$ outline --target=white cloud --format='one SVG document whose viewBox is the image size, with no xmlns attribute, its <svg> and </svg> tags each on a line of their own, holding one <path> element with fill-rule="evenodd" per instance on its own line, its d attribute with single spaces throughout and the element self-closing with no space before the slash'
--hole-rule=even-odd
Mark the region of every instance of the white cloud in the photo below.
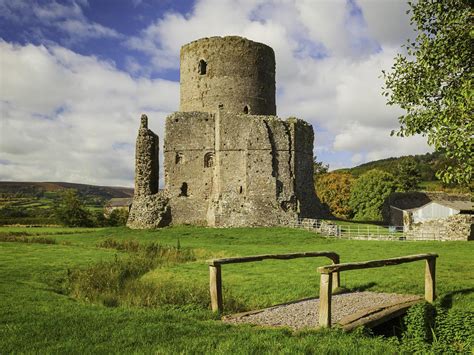
<svg viewBox="0 0 474 355">
<path fill-rule="evenodd" d="M 278 112 L 282 117 L 296 115 L 323 129 L 330 139 L 317 140 L 326 144 L 320 152 L 327 150 L 350 152 L 353 156 L 352 163 L 412 153 L 422 153 L 429 150 L 424 138 L 396 139 L 390 136 L 390 132 L 398 127 L 397 117 L 403 113 L 399 108 L 386 106 L 386 100 L 381 94 L 383 83 L 381 70 L 390 68 L 402 42 L 409 34 L 409 18 L 405 15 L 406 5 L 395 1 L 321 1 L 303 0 L 295 2 L 288 0 L 273 1 L 251 0 L 230 1 L 226 0 L 202 0 L 197 2 L 192 14 L 169 13 L 149 26 L 138 36 L 129 40 L 128 45 L 147 54 L 153 69 L 178 68 L 180 46 L 198 38 L 209 36 L 240 35 L 272 46 L 276 54 L 277 66 Z"/>
<path fill-rule="evenodd" d="M 398 46 L 409 38 L 413 36 L 414 32 L 410 24 L 410 15 L 405 14 L 409 7 L 406 0 L 357 0 L 357 4 L 361 7 L 365 21 L 366 21 L 369 34 L 383 45 Z"/>
<path fill-rule="evenodd" d="M 316 151 L 320 155 L 328 154 L 331 168 L 399 155 L 421 153 L 429 150 L 423 137 L 403 138 L 390 137 L 390 131 L 398 127 L 399 108 L 387 107 L 381 93 L 381 70 L 390 68 L 402 42 L 410 34 L 404 1 L 282 0 L 198 0 L 190 14 L 167 13 L 148 26 L 137 36 L 123 40 L 126 46 L 142 53 L 140 60 L 129 52 L 124 53 L 126 69 L 133 75 L 155 73 L 179 67 L 179 50 L 182 45 L 198 38 L 220 35 L 239 35 L 268 44 L 274 48 L 277 62 L 278 113 L 283 117 L 295 115 L 311 122 L 316 129 Z M 140 113 L 145 110 L 149 115 L 151 127 L 163 138 L 163 120 L 167 113 L 178 109 L 179 83 L 162 80 L 151 80 L 144 77 L 133 78 L 127 73 L 117 70 L 114 64 L 78 54 L 60 46 L 16 46 L 3 42 L 1 61 L 2 68 L 1 89 L 2 110 L 0 179 L 31 180 L 64 180 L 94 183 L 128 185 L 132 182 L 134 141 Z M 55 23 L 73 38 L 101 37 L 118 39 L 121 34 L 86 19 L 77 1 L 29 7 L 21 2 L 0 1 L 0 15 L 18 21 L 26 21 L 28 16 L 42 23 Z M 147 69 L 141 64 L 146 57 L 150 61 Z M 22 10 L 26 17 L 14 17 Z"/>
<path fill-rule="evenodd" d="M 165 116 L 178 106 L 178 83 L 162 80 L 134 79 L 109 63 L 100 61 L 96 58 L 83 56 L 58 46 L 48 49 L 42 46 L 17 46 L 0 41 L 2 77 L 0 92 L 2 107 L 0 150 L 2 154 L 0 180 L 61 180 L 99 184 L 130 185 L 133 179 L 134 145 L 140 114 L 145 111 L 149 116 L 151 128 L 162 135 Z"/>
</svg>

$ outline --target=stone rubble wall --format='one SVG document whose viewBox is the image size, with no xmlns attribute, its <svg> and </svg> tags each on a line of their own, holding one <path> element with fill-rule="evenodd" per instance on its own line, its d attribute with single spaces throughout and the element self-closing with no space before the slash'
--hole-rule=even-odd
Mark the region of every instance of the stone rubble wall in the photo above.
<svg viewBox="0 0 474 355">
<path fill-rule="evenodd" d="M 141 123 L 136 141 L 135 164 L 135 186 L 134 195 L 145 195 L 145 196 L 157 193 L 159 189 L 159 141 L 158 136 L 148 129 L 148 119 L 146 115 L 141 115 Z"/>
<path fill-rule="evenodd" d="M 446 218 L 427 221 L 420 223 L 415 223 L 411 225 L 411 229 L 405 233 L 406 239 L 409 240 L 422 240 L 427 239 L 431 240 L 454 241 L 461 241 L 474 240 L 474 215 L 470 214 L 458 214 Z"/>
<path fill-rule="evenodd" d="M 135 186 L 134 195 L 127 222 L 128 227 L 134 229 L 144 229 L 162 227 L 168 225 L 171 220 L 170 209 L 168 205 L 169 199 L 164 192 L 159 191 L 159 147 L 158 136 L 148 129 L 148 119 L 146 115 L 141 115 L 141 123 L 138 134 L 136 144 L 135 171 Z"/>
<path fill-rule="evenodd" d="M 288 224 L 299 216 L 316 217 L 320 211 L 313 185 L 312 149 L 314 136 L 311 125 L 294 118 L 284 121 L 274 116 L 261 116 L 237 114 L 220 110 L 215 114 L 196 112 L 177 112 L 167 117 L 165 144 L 165 180 L 170 199 L 173 224 L 193 224 L 225 227 L 234 226 L 267 226 Z M 205 156 L 212 155 L 212 166 L 206 166 Z M 185 182 L 187 189 L 187 196 L 183 195 L 182 187 Z"/>
</svg>

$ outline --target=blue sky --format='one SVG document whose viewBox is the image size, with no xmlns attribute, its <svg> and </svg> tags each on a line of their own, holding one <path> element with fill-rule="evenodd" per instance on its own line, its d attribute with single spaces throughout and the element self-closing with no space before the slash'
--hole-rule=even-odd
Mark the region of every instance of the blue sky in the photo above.
<svg viewBox="0 0 474 355">
<path fill-rule="evenodd" d="M 311 122 L 315 130 L 315 154 L 332 168 L 349 167 L 371 160 L 430 151 L 424 137 L 398 138 L 390 136 L 390 130 L 398 128 L 397 117 L 403 112 L 395 107 L 387 107 L 381 94 L 381 70 L 390 68 L 402 43 L 412 34 L 404 0 L 204 0 L 188 1 L 156 0 L 68 0 L 14 1 L 0 0 L 0 87 L 1 121 L 0 144 L 0 180 L 65 181 L 99 184 L 132 186 L 134 142 L 141 113 L 148 113 L 150 126 L 163 138 L 164 118 L 179 107 L 179 48 L 185 43 L 206 36 L 240 35 L 272 46 L 276 52 L 277 74 L 277 110 L 280 117 L 296 116 Z"/>
</svg>

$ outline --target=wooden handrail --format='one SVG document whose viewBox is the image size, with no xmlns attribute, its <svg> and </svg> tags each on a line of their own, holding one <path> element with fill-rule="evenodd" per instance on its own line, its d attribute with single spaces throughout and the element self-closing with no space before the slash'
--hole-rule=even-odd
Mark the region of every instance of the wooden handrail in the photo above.
<svg viewBox="0 0 474 355">
<path fill-rule="evenodd" d="M 251 262 L 260 261 L 269 259 L 273 259 L 286 260 L 298 258 L 309 257 L 316 257 L 323 256 L 327 257 L 333 261 L 339 260 L 339 256 L 337 253 L 328 251 L 324 251 L 320 252 L 302 252 L 298 253 L 276 254 L 268 254 L 251 256 L 226 258 L 207 260 L 208 264 L 214 266 L 226 264 Z"/>
<path fill-rule="evenodd" d="M 417 261 L 421 260 L 425 260 L 438 257 L 438 254 L 429 253 L 427 254 L 422 254 L 400 257 L 385 259 L 369 261 L 348 263 L 334 264 L 326 266 L 319 267 L 318 270 L 321 273 L 328 273 L 360 269 L 372 268 L 395 265 Z"/>
<path fill-rule="evenodd" d="M 429 253 L 401 257 L 360 262 L 336 264 L 319 267 L 318 270 L 321 274 L 320 291 L 319 325 L 322 327 L 331 327 L 331 305 L 333 273 L 338 273 L 342 271 L 363 269 L 397 265 L 422 260 L 426 260 L 425 275 L 425 299 L 429 302 L 435 301 L 435 270 L 437 254 Z"/>
<path fill-rule="evenodd" d="M 210 278 L 210 285 L 211 307 L 213 311 L 222 312 L 223 310 L 222 281 L 221 265 L 227 264 L 253 262 L 271 259 L 284 260 L 289 260 L 298 258 L 315 257 L 328 257 L 334 263 L 339 263 L 340 259 L 338 253 L 327 251 L 323 251 L 321 252 L 306 252 L 282 254 L 268 254 L 252 256 L 227 258 L 216 259 L 208 260 L 207 262 L 209 266 Z M 332 278 L 331 283 L 335 289 L 339 287 L 340 281 L 338 272 L 332 272 Z"/>
</svg>

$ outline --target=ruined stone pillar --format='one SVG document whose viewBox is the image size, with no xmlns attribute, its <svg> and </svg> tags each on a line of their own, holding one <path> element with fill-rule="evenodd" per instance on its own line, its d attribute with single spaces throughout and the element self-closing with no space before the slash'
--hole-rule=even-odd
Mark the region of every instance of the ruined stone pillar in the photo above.
<svg viewBox="0 0 474 355">
<path fill-rule="evenodd" d="M 159 188 L 159 140 L 158 136 L 148 129 L 148 118 L 144 113 L 141 117 L 141 123 L 136 142 L 135 167 L 135 196 L 148 196 L 157 193 Z"/>
<path fill-rule="evenodd" d="M 134 196 L 127 223 L 128 228 L 139 229 L 156 228 L 168 225 L 171 221 L 171 216 L 168 204 L 169 199 L 159 189 L 159 139 L 157 135 L 148 129 L 148 118 L 144 113 L 141 117 L 141 123 L 136 142 L 135 175 L 135 187 Z"/>
</svg>

